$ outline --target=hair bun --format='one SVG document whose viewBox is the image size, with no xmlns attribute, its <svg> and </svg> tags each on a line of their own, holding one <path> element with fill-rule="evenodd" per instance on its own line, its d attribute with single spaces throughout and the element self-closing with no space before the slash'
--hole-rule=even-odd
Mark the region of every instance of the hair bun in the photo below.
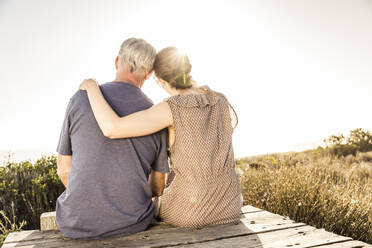
<svg viewBox="0 0 372 248">
<path fill-rule="evenodd" d="M 186 89 L 192 87 L 191 78 L 192 78 L 191 75 L 187 74 L 183 74 L 183 75 L 176 77 L 172 83 L 171 81 L 172 86 L 179 89 Z"/>
<path fill-rule="evenodd" d="M 168 47 L 161 50 L 157 55 L 155 61 L 154 68 L 156 76 L 166 81 L 173 87 L 180 89 L 186 89 L 192 87 L 191 78 L 190 71 L 191 73 L 192 66 L 187 55 L 179 53 L 178 49 L 174 47 Z"/>
</svg>

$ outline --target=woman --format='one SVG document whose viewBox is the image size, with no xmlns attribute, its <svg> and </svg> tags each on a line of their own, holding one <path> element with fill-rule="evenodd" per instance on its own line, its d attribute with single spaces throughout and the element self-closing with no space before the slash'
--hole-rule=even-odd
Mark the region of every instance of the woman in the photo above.
<svg viewBox="0 0 372 248">
<path fill-rule="evenodd" d="M 169 143 L 170 161 L 174 177 L 170 185 L 165 190 L 160 199 L 160 218 L 170 224 L 185 227 L 197 227 L 235 222 L 239 220 L 242 201 L 239 179 L 235 171 L 235 165 L 232 144 L 232 134 L 237 122 L 237 117 L 225 96 L 210 89 L 206 86 L 198 87 L 196 82 L 190 77 L 191 65 L 187 56 L 179 54 L 176 48 L 168 47 L 159 52 L 155 60 L 154 69 L 156 78 L 162 87 L 172 96 L 149 109 L 120 118 L 116 114 L 106 102 L 95 80 L 84 80 L 79 89 L 86 90 L 96 119 L 104 135 L 112 139 L 133 137 L 148 135 L 164 128 L 169 128 Z"/>
</svg>

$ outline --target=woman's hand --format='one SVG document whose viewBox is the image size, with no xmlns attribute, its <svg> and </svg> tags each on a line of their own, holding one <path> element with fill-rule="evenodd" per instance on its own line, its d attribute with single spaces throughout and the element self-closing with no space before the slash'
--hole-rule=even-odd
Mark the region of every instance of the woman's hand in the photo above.
<svg viewBox="0 0 372 248">
<path fill-rule="evenodd" d="M 96 79 L 91 78 L 87 79 L 83 80 L 84 81 L 80 84 L 79 89 L 82 90 L 87 90 L 89 87 L 94 86 L 98 86 L 98 83 Z"/>
</svg>

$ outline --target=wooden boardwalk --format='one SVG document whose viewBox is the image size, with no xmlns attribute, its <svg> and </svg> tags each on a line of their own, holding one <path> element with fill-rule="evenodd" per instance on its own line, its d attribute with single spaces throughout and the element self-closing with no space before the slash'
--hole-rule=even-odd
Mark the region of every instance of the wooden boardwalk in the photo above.
<svg viewBox="0 0 372 248">
<path fill-rule="evenodd" d="M 162 223 L 157 223 L 153 225 L 146 231 L 127 236 L 116 238 L 110 238 L 86 241 L 82 240 L 72 240 L 65 237 L 58 231 L 41 231 L 37 230 L 25 231 L 10 234 L 5 241 L 2 247 L 5 248 L 15 247 L 30 248 L 47 248 L 58 247 L 81 248 L 97 248 L 142 247 L 163 247 L 206 248 L 227 247 L 268 248 L 308 247 L 351 248 L 372 247 L 371 245 L 329 232 L 322 229 L 317 229 L 303 223 L 299 223 L 282 216 L 278 215 L 250 206 L 244 206 L 242 209 L 242 217 L 240 223 L 236 224 L 229 224 L 198 229 L 189 229 L 173 227 Z"/>
</svg>

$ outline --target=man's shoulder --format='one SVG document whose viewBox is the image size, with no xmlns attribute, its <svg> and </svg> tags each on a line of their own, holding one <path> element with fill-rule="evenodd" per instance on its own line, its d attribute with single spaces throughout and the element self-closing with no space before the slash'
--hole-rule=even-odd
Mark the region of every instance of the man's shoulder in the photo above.
<svg viewBox="0 0 372 248">
<path fill-rule="evenodd" d="M 69 101 L 69 103 L 67 109 L 67 111 L 70 115 L 75 113 L 78 109 L 85 105 L 86 106 L 90 106 L 86 91 L 80 90 L 79 90 L 73 94 Z"/>
<path fill-rule="evenodd" d="M 87 96 L 87 95 L 86 91 L 82 90 L 78 90 L 71 98 L 72 101 L 77 100 L 81 98 L 86 98 Z"/>
<path fill-rule="evenodd" d="M 153 104 L 152 100 L 149 98 L 147 96 L 141 89 L 133 85 L 128 83 L 117 82 L 113 81 L 115 82 L 110 82 L 100 85 L 100 88 L 106 100 L 110 102 L 110 101 L 112 97 L 114 101 L 114 98 L 119 99 L 123 102 L 127 101 L 131 103 L 131 104 L 136 103 L 142 105 L 146 105 L 145 109 L 146 108 L 151 107 Z"/>
<path fill-rule="evenodd" d="M 71 97 L 70 102 L 70 103 L 72 107 L 78 103 L 80 103 L 85 100 L 88 100 L 87 93 L 87 92 L 83 90 L 79 90 Z"/>
<path fill-rule="evenodd" d="M 143 110 L 149 108 L 153 106 L 153 102 L 142 92 L 142 90 L 132 85 L 112 82 L 108 82 L 100 85 L 100 88 L 106 100 L 109 104 L 119 115 L 123 115 L 124 113 L 120 114 L 120 112 L 127 112 L 127 114 Z M 78 109 L 85 111 L 90 108 L 89 98 L 88 100 L 87 92 L 83 90 L 79 90 L 71 97 L 68 109 L 72 112 L 80 111 Z"/>
</svg>

